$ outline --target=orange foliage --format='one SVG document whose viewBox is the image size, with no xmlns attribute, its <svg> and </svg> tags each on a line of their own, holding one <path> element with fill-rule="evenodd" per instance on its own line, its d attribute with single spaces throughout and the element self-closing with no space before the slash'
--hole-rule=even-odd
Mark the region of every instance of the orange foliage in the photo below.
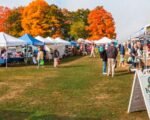
<svg viewBox="0 0 150 120">
<path fill-rule="evenodd" d="M 6 28 L 7 28 L 7 24 L 5 23 L 10 13 L 10 9 L 6 7 L 0 6 L 0 32 L 5 32 Z"/>
<path fill-rule="evenodd" d="M 93 40 L 97 40 L 105 36 L 106 37 L 110 38 L 114 38 L 116 37 L 115 28 L 115 24 L 113 19 L 111 13 L 107 12 L 103 7 L 98 7 L 96 8 L 90 12 L 90 13 L 88 17 L 88 22 L 89 26 L 86 28 L 90 33 L 90 37 L 89 39 Z"/>
<path fill-rule="evenodd" d="M 47 10 L 48 12 L 49 7 L 48 3 L 47 3 L 43 0 L 36 0 L 32 1 L 27 7 L 26 6 L 23 12 L 22 19 L 22 24 L 23 30 L 24 28 L 23 34 L 26 33 L 30 34 L 34 36 L 35 36 L 39 35 L 44 36 L 49 29 L 48 20 L 47 22 L 46 15 Z"/>
</svg>

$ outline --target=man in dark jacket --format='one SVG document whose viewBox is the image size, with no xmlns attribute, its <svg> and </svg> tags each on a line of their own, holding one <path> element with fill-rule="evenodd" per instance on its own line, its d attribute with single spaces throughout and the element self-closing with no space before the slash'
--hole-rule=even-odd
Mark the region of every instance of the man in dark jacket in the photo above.
<svg viewBox="0 0 150 120">
<path fill-rule="evenodd" d="M 108 71 L 107 75 L 109 76 L 111 74 L 113 78 L 114 76 L 115 68 L 117 55 L 118 53 L 116 46 L 115 48 L 113 41 L 109 47 L 108 47 L 107 51 L 108 65 Z"/>
</svg>

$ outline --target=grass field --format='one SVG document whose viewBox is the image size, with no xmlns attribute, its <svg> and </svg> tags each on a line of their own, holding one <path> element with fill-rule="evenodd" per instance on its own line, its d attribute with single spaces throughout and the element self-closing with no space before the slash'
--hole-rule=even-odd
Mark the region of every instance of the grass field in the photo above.
<svg viewBox="0 0 150 120">
<path fill-rule="evenodd" d="M 146 111 L 127 114 L 127 110 L 129 99 L 133 78 L 133 74 L 129 74 L 127 70 L 120 68 L 116 69 L 116 74 L 114 78 L 102 76 L 101 71 L 101 62 L 99 58 L 79 57 L 73 57 L 71 58 L 67 58 L 65 61 L 64 60 L 59 68 L 55 68 L 51 65 L 47 65 L 42 68 L 38 69 L 34 66 L 10 67 L 9 66 L 7 70 L 3 67 L 0 68 L 0 120 L 148 120 L 147 112 Z"/>
</svg>

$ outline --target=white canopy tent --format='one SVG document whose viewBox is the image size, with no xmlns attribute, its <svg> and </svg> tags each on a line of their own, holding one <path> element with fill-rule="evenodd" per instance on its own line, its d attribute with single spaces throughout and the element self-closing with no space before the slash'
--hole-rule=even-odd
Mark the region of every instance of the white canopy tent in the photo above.
<svg viewBox="0 0 150 120">
<path fill-rule="evenodd" d="M 9 47 L 22 46 L 26 45 L 26 42 L 23 41 L 19 39 L 7 34 L 3 32 L 0 32 L 0 47 Z"/>
<path fill-rule="evenodd" d="M 3 32 L 0 32 L 0 47 L 5 47 L 6 49 L 6 67 L 7 69 L 7 65 L 8 53 L 8 47 L 10 47 L 23 46 L 27 44 L 27 43 L 21 40 L 14 37 Z"/>
<path fill-rule="evenodd" d="M 104 44 L 112 43 L 111 42 L 112 40 L 106 37 L 104 37 L 101 39 L 93 42 L 97 45 Z"/>
<path fill-rule="evenodd" d="M 85 40 L 85 44 L 92 44 L 92 41 L 88 40 Z"/>
<path fill-rule="evenodd" d="M 64 40 L 63 40 L 60 38 L 52 39 L 54 38 L 49 37 L 45 38 L 52 42 L 54 43 L 51 45 L 46 45 L 45 48 L 49 53 L 50 51 L 49 47 L 50 48 L 52 48 L 54 50 L 56 47 L 60 53 L 60 58 L 62 58 L 65 53 L 65 45 L 70 45 L 70 42 L 68 42 Z M 53 56 L 49 57 L 52 58 L 52 57 Z"/>
<path fill-rule="evenodd" d="M 45 38 L 51 42 L 51 43 L 55 44 L 56 43 L 53 38 L 49 37 Z"/>
<path fill-rule="evenodd" d="M 57 37 L 54 41 L 59 44 L 67 45 L 71 45 L 71 43 L 62 39 L 59 37 Z"/>
<path fill-rule="evenodd" d="M 51 40 L 44 38 L 40 36 L 36 36 L 35 38 L 40 41 L 47 45 L 49 44 L 53 44 L 55 43 Z"/>
</svg>

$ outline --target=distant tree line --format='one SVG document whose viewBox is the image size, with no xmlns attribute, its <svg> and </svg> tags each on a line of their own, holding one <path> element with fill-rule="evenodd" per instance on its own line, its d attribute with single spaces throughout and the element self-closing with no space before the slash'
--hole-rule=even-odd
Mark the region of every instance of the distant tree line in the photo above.
<svg viewBox="0 0 150 120">
<path fill-rule="evenodd" d="M 0 6 L 0 32 L 3 32 L 2 31 L 17 37 L 21 36 L 26 33 L 36 36 L 39 35 L 45 37 L 49 36 L 54 38 L 59 37 L 61 37 L 65 39 L 75 39 L 82 38 L 94 40 L 99 39 L 105 36 L 110 38 L 114 38 L 116 37 L 115 28 L 115 23 L 111 13 L 107 12 L 102 6 L 98 6 L 94 9 L 93 10 L 85 9 L 79 9 L 76 11 L 70 11 L 66 9 L 62 9 L 55 5 L 54 4 L 50 5 L 45 1 L 43 0 L 36 0 L 31 2 L 28 6 L 15 8 L 11 9 L 7 7 Z"/>
</svg>

